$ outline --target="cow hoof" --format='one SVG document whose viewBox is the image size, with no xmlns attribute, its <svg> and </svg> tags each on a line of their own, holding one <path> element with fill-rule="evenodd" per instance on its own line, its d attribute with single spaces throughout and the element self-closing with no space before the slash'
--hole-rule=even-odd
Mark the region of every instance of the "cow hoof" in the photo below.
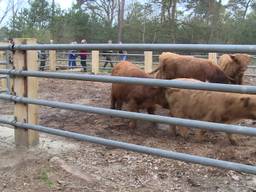
<svg viewBox="0 0 256 192">
<path fill-rule="evenodd" d="M 180 136 L 186 140 L 187 140 L 189 135 L 189 131 L 188 128 L 184 127 L 179 127 L 178 125 L 178 132 Z"/>
<path fill-rule="evenodd" d="M 238 145 L 237 141 L 234 140 L 230 140 L 231 145 L 238 146 Z"/>
<path fill-rule="evenodd" d="M 176 128 L 172 128 L 174 127 L 170 128 L 169 132 L 171 137 L 177 137 Z"/>
</svg>

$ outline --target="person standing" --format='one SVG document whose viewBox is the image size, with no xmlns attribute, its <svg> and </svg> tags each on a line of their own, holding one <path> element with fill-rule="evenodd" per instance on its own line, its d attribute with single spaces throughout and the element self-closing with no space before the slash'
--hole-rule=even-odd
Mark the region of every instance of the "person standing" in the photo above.
<svg viewBox="0 0 256 192">
<path fill-rule="evenodd" d="M 75 50 L 70 50 L 68 53 L 68 65 L 71 70 L 73 68 L 76 67 L 76 59 L 77 55 Z M 74 44 L 77 42 L 73 42 L 70 44 Z"/>
<path fill-rule="evenodd" d="M 46 50 L 39 50 L 38 53 L 38 57 L 40 61 L 40 66 L 39 70 L 44 71 L 45 69 L 47 57 L 46 53 L 47 55 Z"/>
<path fill-rule="evenodd" d="M 126 50 L 119 50 L 120 60 L 123 61 L 127 60 L 128 58 L 127 54 L 128 54 Z M 122 42 L 119 42 L 119 44 L 122 44 Z"/>
<path fill-rule="evenodd" d="M 80 56 L 81 64 L 83 68 L 83 71 L 86 72 L 87 70 L 87 66 L 86 61 L 88 53 L 86 49 L 82 49 L 81 51 L 80 49 Z M 85 39 L 82 39 L 81 42 L 81 44 L 86 44 L 87 43 Z"/>
<path fill-rule="evenodd" d="M 114 52 L 111 50 L 106 50 L 102 52 L 107 54 L 104 55 L 103 53 L 104 58 L 105 56 L 105 62 L 103 67 L 105 68 L 109 62 L 111 66 L 113 69 L 113 64 L 111 58 L 111 54 Z M 109 39 L 108 44 L 112 44 L 112 40 L 110 40 Z"/>
</svg>

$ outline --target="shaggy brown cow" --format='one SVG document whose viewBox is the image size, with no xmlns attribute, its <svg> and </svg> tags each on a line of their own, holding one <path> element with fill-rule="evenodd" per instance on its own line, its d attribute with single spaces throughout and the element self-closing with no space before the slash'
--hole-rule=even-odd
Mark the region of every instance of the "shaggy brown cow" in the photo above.
<svg viewBox="0 0 256 192">
<path fill-rule="evenodd" d="M 167 101 L 170 107 L 170 115 L 173 116 L 183 118 L 213 122 L 222 123 L 234 123 L 242 119 L 256 119 L 256 96 L 254 95 L 231 93 L 225 93 L 208 91 L 198 90 L 192 90 L 172 88 L 168 88 L 165 93 Z M 180 134 L 184 137 L 187 137 L 188 133 L 188 129 L 184 127 L 179 127 Z M 197 140 L 202 141 L 205 130 L 200 130 L 196 135 Z M 236 142 L 230 133 L 228 135 L 229 140 L 232 144 L 236 144 Z M 179 79 L 181 80 L 197 82 L 201 82 L 193 79 Z M 174 133 L 176 133 L 175 128 L 172 127 Z"/>
<path fill-rule="evenodd" d="M 235 80 L 231 83 L 238 84 L 242 84 L 244 73 L 246 71 L 247 67 L 251 62 L 251 60 L 250 55 L 244 54 L 224 54 L 219 58 L 218 63 L 220 67 L 224 72 L 227 76 L 228 76 Z"/>
<path fill-rule="evenodd" d="M 121 109 L 123 104 L 127 102 L 129 111 L 137 112 L 141 109 L 146 109 L 149 114 L 153 114 L 155 110 L 155 103 L 166 107 L 167 109 L 168 105 L 165 99 L 164 90 L 163 88 L 147 86 L 143 85 L 134 85 L 124 84 L 112 83 L 111 100 L 111 109 Z M 136 77 L 143 78 L 147 78 L 151 77 L 147 74 L 137 66 L 127 61 L 123 61 L 113 67 L 112 74 L 113 76 Z M 131 121 L 130 127 L 136 127 L 136 121 Z"/>
<path fill-rule="evenodd" d="M 214 83 L 230 83 L 230 80 L 220 68 L 218 65 L 213 64 L 210 60 L 206 59 L 198 58 L 191 56 L 180 55 L 168 52 L 163 52 L 159 57 L 159 64 L 158 68 L 151 72 L 151 74 L 156 72 L 159 71 L 157 78 L 165 79 L 186 78 L 190 78 L 197 79 L 203 81 L 208 81 Z"/>
</svg>

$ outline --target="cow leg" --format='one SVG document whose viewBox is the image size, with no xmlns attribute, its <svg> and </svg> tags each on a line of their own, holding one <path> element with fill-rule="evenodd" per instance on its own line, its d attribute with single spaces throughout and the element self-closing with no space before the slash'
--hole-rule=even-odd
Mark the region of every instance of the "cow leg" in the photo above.
<svg viewBox="0 0 256 192">
<path fill-rule="evenodd" d="M 111 109 L 116 109 L 116 99 L 111 93 Z"/>
<path fill-rule="evenodd" d="M 116 104 L 116 109 L 121 110 L 122 108 L 122 104 L 124 104 L 120 101 L 117 101 Z"/>
<path fill-rule="evenodd" d="M 185 139 L 187 139 L 189 134 L 189 129 L 186 127 L 181 126 L 177 126 L 177 128 L 179 131 L 179 135 Z"/>
<path fill-rule="evenodd" d="M 170 131 L 170 136 L 175 137 L 177 136 L 176 130 L 176 126 L 174 125 L 172 125 L 168 126 L 170 127 L 169 133 Z"/>
<path fill-rule="evenodd" d="M 155 108 L 153 105 L 152 107 L 148 107 L 147 110 L 148 114 L 155 114 Z M 157 127 L 157 123 L 155 122 L 153 122 L 151 123 L 152 127 Z"/>
<path fill-rule="evenodd" d="M 229 141 L 231 144 L 232 145 L 238 145 L 238 144 L 235 138 L 234 139 L 234 135 L 230 133 L 226 133 L 227 137 L 228 137 Z M 229 121 L 225 121 L 226 124 L 232 124 L 235 122 L 231 120 Z"/>
<path fill-rule="evenodd" d="M 204 141 L 204 138 L 207 131 L 202 129 L 197 131 L 196 132 L 196 137 L 195 137 L 197 142 L 201 142 L 200 143 Z"/>
<path fill-rule="evenodd" d="M 133 100 L 128 103 L 128 107 L 129 111 L 134 112 L 139 112 L 138 106 L 136 102 Z M 135 129 L 137 125 L 135 124 L 137 124 L 137 120 L 130 120 L 129 127 L 133 129 Z"/>
<path fill-rule="evenodd" d="M 176 130 L 176 125 L 171 125 L 169 126 L 170 130 L 171 131 L 169 131 L 171 136 L 174 137 L 178 136 L 177 135 Z M 170 111 L 169 114 L 170 116 L 174 116 L 173 115 Z"/>
<path fill-rule="evenodd" d="M 148 106 L 147 111 L 149 114 L 154 114 L 155 112 L 155 107 L 149 107 Z"/>
</svg>

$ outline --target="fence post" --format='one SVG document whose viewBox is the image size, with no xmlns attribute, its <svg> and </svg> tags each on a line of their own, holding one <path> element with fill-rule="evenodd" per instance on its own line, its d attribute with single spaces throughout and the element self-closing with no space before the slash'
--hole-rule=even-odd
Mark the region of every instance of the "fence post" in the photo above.
<svg viewBox="0 0 256 192">
<path fill-rule="evenodd" d="M 144 51 L 144 70 L 147 74 L 148 73 L 152 71 L 153 61 L 152 63 L 153 57 L 152 51 Z"/>
<path fill-rule="evenodd" d="M 56 58 L 56 50 L 49 50 L 49 70 L 52 71 L 56 71 L 56 61 L 57 63 Z"/>
<path fill-rule="evenodd" d="M 6 78 L 1 78 L 0 82 L 1 90 L 7 90 L 7 82 Z M 0 51 L 0 61 L 4 61 L 8 62 L 6 60 L 6 55 L 5 57 L 6 51 Z M 4 64 L 0 64 L 0 69 L 6 69 L 7 63 L 6 65 Z M 1 45 L 8 45 L 8 43 L 2 42 L 0 42 Z"/>
<path fill-rule="evenodd" d="M 217 58 L 217 53 L 208 53 L 208 59 L 210 60 L 215 64 L 217 64 L 218 63 Z"/>
<path fill-rule="evenodd" d="M 6 90 L 7 86 L 6 88 L 6 79 L 5 78 L 1 78 L 0 82 L 1 84 L 1 90 Z M 5 60 L 4 57 L 4 51 L 0 51 L 0 61 L 4 61 Z M 4 64 L 0 64 L 0 69 L 5 69 L 5 65 Z"/>
<path fill-rule="evenodd" d="M 92 73 L 97 74 L 99 73 L 99 51 L 95 50 L 93 50 L 92 53 Z"/>
<path fill-rule="evenodd" d="M 23 96 L 31 98 L 37 98 L 37 93 L 38 85 L 37 78 L 33 77 L 22 77 L 14 76 L 14 94 L 17 96 Z M 13 56 L 13 59 L 15 70 L 38 70 L 37 59 L 37 50 L 30 50 L 24 51 L 20 50 L 16 50 Z M 35 105 L 28 104 L 15 103 L 14 110 L 14 114 L 18 122 L 24 122 L 33 124 L 37 124 L 38 119 L 37 116 L 37 106 Z M 38 132 L 32 130 L 22 129 L 15 127 L 15 143 L 17 147 L 28 147 L 39 143 L 39 137 Z M 14 40 L 15 44 L 36 44 L 36 39 L 26 39 L 18 38 Z"/>
</svg>

